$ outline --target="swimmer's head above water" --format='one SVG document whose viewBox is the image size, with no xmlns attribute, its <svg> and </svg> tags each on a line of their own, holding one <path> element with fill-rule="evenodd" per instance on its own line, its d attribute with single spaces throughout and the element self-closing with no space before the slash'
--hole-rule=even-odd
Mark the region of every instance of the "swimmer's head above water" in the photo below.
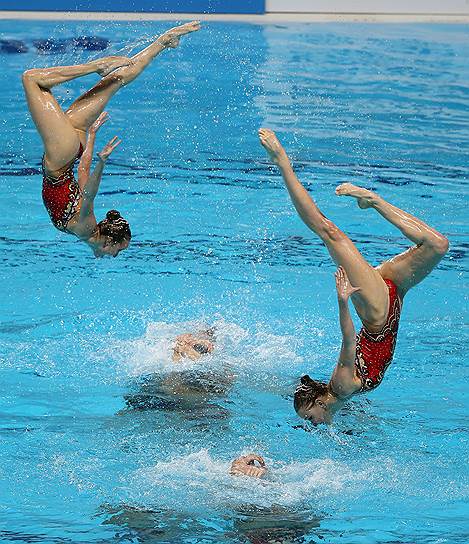
<svg viewBox="0 0 469 544">
<path fill-rule="evenodd" d="M 232 462 L 230 469 L 230 475 L 243 475 L 252 477 L 257 478 L 261 478 L 266 475 L 268 469 L 267 468 L 264 460 L 261 455 L 255 454 L 250 454 L 243 456 L 239 457 Z"/>
<path fill-rule="evenodd" d="M 106 218 L 98 223 L 94 236 L 93 245 L 95 256 L 100 257 L 107 255 L 116 257 L 120 251 L 128 248 L 131 238 L 131 232 L 129 224 L 120 214 L 117 210 L 111 210 L 106 213 Z"/>
<path fill-rule="evenodd" d="M 214 327 L 197 332 L 194 334 L 182 334 L 177 337 L 173 349 L 173 361 L 178 362 L 185 358 L 196 360 L 200 358 L 201 356 L 210 354 L 214 351 L 216 338 Z"/>
<path fill-rule="evenodd" d="M 294 408 L 298 415 L 316 425 L 323 423 L 328 424 L 332 423 L 332 413 L 330 409 L 331 400 L 334 400 L 335 396 L 331 389 L 329 384 L 311 379 L 307 374 L 301 378 L 301 380 L 295 392 L 294 399 Z"/>
</svg>

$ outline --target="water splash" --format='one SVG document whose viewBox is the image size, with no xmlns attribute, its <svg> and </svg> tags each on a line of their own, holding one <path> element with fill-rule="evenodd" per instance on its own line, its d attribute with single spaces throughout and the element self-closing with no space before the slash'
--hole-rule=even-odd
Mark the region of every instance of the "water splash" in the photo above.
<svg viewBox="0 0 469 544">
<path fill-rule="evenodd" d="M 268 478 L 258 479 L 241 476 L 235 477 L 229 474 L 230 462 L 215 459 L 205 449 L 186 456 L 159 462 L 154 466 L 137 470 L 131 478 L 129 484 L 130 489 L 128 500 L 146 507 L 169 508 L 176 502 L 183 502 L 186 508 L 204 511 L 212 509 L 222 509 L 229 505 L 234 508 L 249 505 L 261 507 L 281 506 L 294 508 L 309 505 L 326 504 L 321 498 L 327 497 L 328 501 L 351 494 L 360 489 L 367 476 L 361 472 L 355 472 L 344 463 L 325 459 L 315 459 L 305 463 L 281 464 L 267 459 L 267 463 L 270 468 Z M 165 489 L 166 493 L 162 496 L 161 489 Z"/>
</svg>

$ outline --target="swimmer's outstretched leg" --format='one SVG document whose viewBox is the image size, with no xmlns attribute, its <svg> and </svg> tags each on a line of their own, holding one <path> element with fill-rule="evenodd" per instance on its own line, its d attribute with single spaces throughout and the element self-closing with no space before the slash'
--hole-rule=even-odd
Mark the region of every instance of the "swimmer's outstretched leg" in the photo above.
<svg viewBox="0 0 469 544">
<path fill-rule="evenodd" d="M 115 73 L 119 74 L 122 79 L 122 84 L 125 85 L 129 83 L 139 75 L 162 50 L 169 48 L 176 48 L 179 44 L 181 36 L 200 30 L 200 21 L 194 21 L 171 29 L 166 32 L 146 48 L 135 55 L 131 57 L 132 64 L 124 69 L 116 70 Z"/>
<path fill-rule="evenodd" d="M 389 304 L 388 289 L 381 275 L 365 260 L 351 240 L 331 221 L 325 217 L 304 187 L 297 178 L 286 153 L 273 131 L 266 129 L 259 129 L 259 135 L 260 141 L 272 160 L 279 168 L 293 203 L 298 213 L 305 224 L 321 238 L 335 263 L 344 268 L 351 283 L 355 287 L 360 287 L 359 291 L 354 293 L 351 298 L 362 321 L 372 330 L 381 328 L 387 317 Z"/>
<path fill-rule="evenodd" d="M 76 100 L 66 112 L 75 129 L 86 132 L 102 112 L 111 98 L 118 90 L 131 82 L 140 75 L 156 56 L 166 49 L 177 47 L 181 36 L 200 30 L 200 24 L 197 20 L 171 29 L 167 31 L 146 48 L 135 55 L 131 57 L 129 65 L 117 69 L 105 77 L 91 89 Z"/>
<path fill-rule="evenodd" d="M 124 57 L 107 57 L 86 64 L 26 70 L 23 75 L 23 83 L 28 104 L 33 120 L 43 141 L 47 163 L 51 170 L 57 170 L 69 163 L 76 155 L 80 141 L 78 135 L 70 121 L 56 100 L 51 91 L 54 86 L 93 73 L 97 73 L 103 76 L 116 69 L 132 62 Z"/>
<path fill-rule="evenodd" d="M 402 296 L 411 288 L 423 280 L 440 261 L 447 252 L 449 246 L 448 239 L 440 233 L 415 217 L 387 202 L 376 193 L 349 183 L 345 183 L 337 187 L 336 192 L 337 196 L 350 196 L 357 199 L 357 203 L 361 209 L 373 208 L 388 221 L 399 229 L 403 234 L 416 245 L 380 265 L 378 270 L 384 278 L 390 278 L 398 287 Z"/>
</svg>

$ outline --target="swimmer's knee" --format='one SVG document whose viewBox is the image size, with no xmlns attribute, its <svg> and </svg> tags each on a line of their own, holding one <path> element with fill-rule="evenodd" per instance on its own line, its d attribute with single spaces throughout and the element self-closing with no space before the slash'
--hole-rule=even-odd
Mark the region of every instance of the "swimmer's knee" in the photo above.
<svg viewBox="0 0 469 544">
<path fill-rule="evenodd" d="M 443 257 L 447 253 L 449 249 L 449 240 L 442 234 L 439 233 L 433 237 L 429 242 L 431 246 L 433 251 L 439 256 Z"/>
<path fill-rule="evenodd" d="M 37 68 L 39 69 L 30 69 L 25 71 L 22 75 L 22 79 L 23 85 L 27 92 L 29 89 L 32 93 L 36 89 L 41 88 L 39 89 L 49 91 L 49 86 L 45 83 L 45 79 L 47 75 L 47 71 L 43 69 Z"/>
<path fill-rule="evenodd" d="M 30 69 L 23 72 L 22 77 L 22 81 L 24 86 L 26 87 L 29 85 L 33 84 L 37 84 L 37 80 L 40 70 L 38 69 Z"/>
<path fill-rule="evenodd" d="M 327 243 L 339 243 L 347 240 L 347 237 L 333 222 L 326 218 L 324 220 L 321 226 L 320 233 L 321 238 Z"/>
</svg>

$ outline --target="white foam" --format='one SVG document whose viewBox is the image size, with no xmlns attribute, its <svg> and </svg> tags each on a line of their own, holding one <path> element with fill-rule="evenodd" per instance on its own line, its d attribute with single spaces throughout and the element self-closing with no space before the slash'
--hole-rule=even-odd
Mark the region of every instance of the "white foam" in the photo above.
<svg viewBox="0 0 469 544">
<path fill-rule="evenodd" d="M 123 374 L 134 377 L 157 373 L 171 373 L 197 369 L 247 369 L 262 369 L 285 368 L 285 363 L 290 369 L 292 363 L 298 363 L 303 360 L 295 352 L 295 340 L 289 336 L 280 336 L 261 331 L 252 334 L 235 324 L 220 319 L 210 324 L 195 321 L 175 323 L 157 322 L 149 323 L 143 336 L 131 341 L 116 341 L 112 346 L 113 358 L 117 360 Z M 175 364 L 172 360 L 172 352 L 175 337 L 180 334 L 202 330 L 213 325 L 216 329 L 216 347 L 214 352 L 196 361 L 185 359 Z"/>
<path fill-rule="evenodd" d="M 138 470 L 133 476 L 129 487 L 132 501 L 147 507 L 169 508 L 178 502 L 195 509 L 220 508 L 252 505 L 262 507 L 278 506 L 289 507 L 298 507 L 312 502 L 316 507 L 323 497 L 336 498 L 351 493 L 355 484 L 366 481 L 366 474 L 353 472 L 346 464 L 328 459 L 316 459 L 305 463 L 279 464 L 266 459 L 269 469 L 268 478 L 260 479 L 241 476 L 230 476 L 229 471 L 230 462 L 213 459 L 206 449 L 165 462 L 159 462 L 154 466 Z M 166 493 L 160 493 L 163 488 Z"/>
</svg>

